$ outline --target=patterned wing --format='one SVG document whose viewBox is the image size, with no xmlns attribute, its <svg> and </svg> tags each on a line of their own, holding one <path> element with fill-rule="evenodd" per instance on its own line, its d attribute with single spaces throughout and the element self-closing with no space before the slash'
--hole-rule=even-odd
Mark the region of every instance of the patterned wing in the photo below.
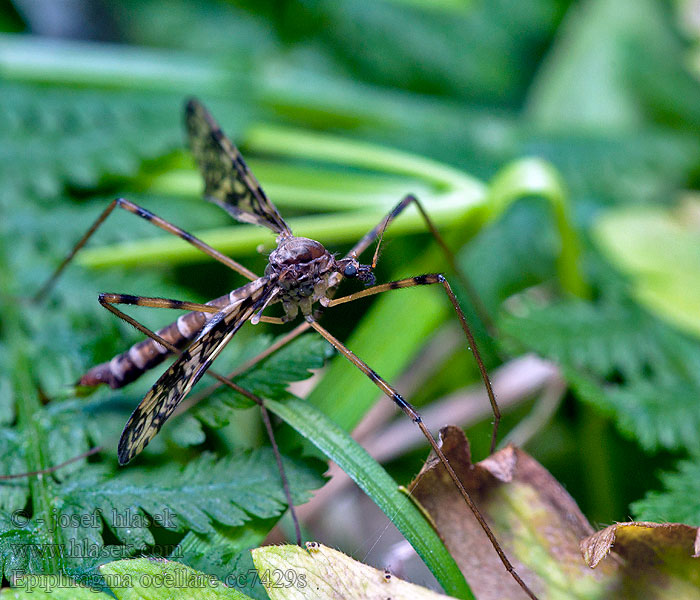
<svg viewBox="0 0 700 600">
<path fill-rule="evenodd" d="M 273 299 L 277 292 L 276 277 L 263 277 L 244 286 L 235 292 L 240 292 L 240 300 L 232 303 L 213 316 L 200 335 L 158 380 L 134 411 L 124 428 L 118 446 L 118 462 L 123 465 L 143 450 L 195 384 L 203 375 L 232 337 L 249 318 Z"/>
<path fill-rule="evenodd" d="M 291 231 L 271 201 L 267 198 L 260 185 L 245 163 L 238 149 L 225 135 L 204 106 L 195 99 L 190 99 L 186 105 L 185 118 L 191 149 L 205 180 L 205 196 L 228 212 L 239 221 L 264 226 L 279 234 L 291 235 Z"/>
</svg>

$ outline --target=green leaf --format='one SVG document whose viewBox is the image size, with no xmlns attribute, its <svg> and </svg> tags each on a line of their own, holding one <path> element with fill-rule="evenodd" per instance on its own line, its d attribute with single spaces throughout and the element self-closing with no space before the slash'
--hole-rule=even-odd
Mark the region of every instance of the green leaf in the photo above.
<svg viewBox="0 0 700 600">
<path fill-rule="evenodd" d="M 20 433 L 10 428 L 0 428 L 0 466 L 3 474 L 23 473 L 27 471 L 25 459 L 21 448 L 22 437 Z M 0 482 L 0 509 L 9 513 L 13 511 L 23 509 L 26 505 L 29 493 L 28 481 L 20 478 L 7 480 Z"/>
<path fill-rule="evenodd" d="M 111 595 L 92 588 L 79 585 L 69 577 L 63 574 L 41 575 L 33 574 L 13 580 L 13 589 L 3 589 L 0 596 L 4 600 L 91 600 L 110 600 Z"/>
<path fill-rule="evenodd" d="M 613 415 L 620 430 L 648 450 L 661 448 L 674 449 L 700 449 L 700 406 L 696 400 L 700 391 L 700 344 L 683 336 L 657 321 L 631 303 L 605 299 L 599 302 L 563 301 L 547 307 L 521 306 L 519 316 L 505 317 L 500 324 L 501 331 L 510 338 L 510 346 L 532 350 L 561 364 L 565 375 L 581 398 L 596 405 L 607 414 Z"/>
<path fill-rule="evenodd" d="M 631 504 L 631 508 L 636 519 L 647 521 L 684 523 L 695 526 L 700 526 L 700 459 L 696 456 L 691 460 L 682 461 L 678 463 L 676 472 L 663 472 L 659 476 L 664 487 L 664 491 L 649 491 L 644 498 Z"/>
<path fill-rule="evenodd" d="M 519 345 L 578 371 L 587 372 L 604 378 L 619 370 L 625 378 L 639 377 L 645 369 L 661 357 L 655 341 L 653 321 L 643 318 L 643 313 L 630 305 L 626 306 L 611 302 L 590 302 L 569 300 L 542 307 L 531 304 L 522 305 L 517 315 L 504 316 L 499 325 L 507 336 L 518 341 Z"/>
<path fill-rule="evenodd" d="M 573 4 L 561 29 L 561 35 L 551 50 L 531 91 L 529 112 L 532 118 L 553 128 L 571 125 L 598 128 L 637 126 L 642 116 L 632 90 L 628 88 L 625 73 L 627 56 L 625 49 L 632 35 L 641 40 L 655 39 L 663 29 L 658 26 L 661 15 L 656 3 L 649 0 L 592 0 L 579 6 Z"/>
<path fill-rule="evenodd" d="M 177 421 L 177 426 L 171 427 L 168 431 L 169 439 L 173 441 L 176 445 L 183 447 L 200 445 L 205 441 L 206 437 L 205 432 L 203 431 L 201 422 L 192 415 L 188 414 Z"/>
<path fill-rule="evenodd" d="M 541 196 L 546 200 L 551 209 L 560 244 L 557 260 L 559 278 L 562 289 L 572 294 L 587 297 L 590 292 L 581 272 L 579 263 L 581 254 L 579 237 L 573 226 L 569 199 L 562 180 L 556 170 L 548 163 L 538 159 L 524 159 L 508 165 L 490 182 L 487 206 L 492 218 L 499 216 L 515 201 L 526 196 Z"/>
<path fill-rule="evenodd" d="M 4 577 L 9 580 L 18 574 L 27 575 L 41 573 L 49 573 L 53 571 L 52 557 L 51 550 L 57 548 L 48 539 L 35 529 L 35 523 L 26 521 L 27 525 L 26 529 L 18 529 L 16 523 L 25 523 L 20 514 L 14 513 L 14 520 L 9 513 L 1 513 L 3 531 L 0 535 L 0 566 Z"/>
<path fill-rule="evenodd" d="M 143 159 L 156 157 L 182 144 L 177 115 L 180 109 L 181 99 L 154 94 L 138 95 L 114 92 L 108 94 L 87 90 L 72 90 L 39 88 L 31 85 L 4 82 L 1 86 L 3 109 L 0 113 L 0 142 L 5 150 L 1 174 L 6 174 L 9 187 L 4 196 L 5 202 L 12 198 L 20 199 L 28 195 L 51 200 L 60 193 L 65 184 L 81 187 L 95 186 L 105 174 L 133 175 L 137 172 Z M 134 144 L 136 135 L 143 143 Z"/>
<path fill-rule="evenodd" d="M 170 557 L 199 570 L 215 575 L 222 580 L 236 576 L 240 573 L 245 573 L 252 564 L 249 550 L 261 544 L 278 519 L 253 519 L 243 527 L 227 527 L 214 523 L 212 531 L 205 533 L 189 532 L 174 550 Z M 251 587 L 254 582 L 250 581 Z"/>
<path fill-rule="evenodd" d="M 695 335 L 700 336 L 700 232 L 693 227 L 690 204 L 685 214 L 681 208 L 674 211 L 653 207 L 633 207 L 609 211 L 599 217 L 592 232 L 599 248 L 612 263 L 630 279 L 633 296 L 650 310 L 678 327 Z"/>
<path fill-rule="evenodd" d="M 613 205 L 657 202 L 658 198 L 668 194 L 668 190 L 683 185 L 698 159 L 700 147 L 697 139 L 684 133 L 645 125 L 630 131 L 591 130 L 550 132 L 546 128 L 522 131 L 521 143 L 512 151 L 517 155 L 534 155 L 551 162 L 558 170 L 575 203 L 577 220 L 586 223 L 598 214 L 594 209 Z"/>
<path fill-rule="evenodd" d="M 696 453 L 700 448 L 700 409 L 697 403 L 697 399 L 700 392 L 700 384 L 694 379 L 683 378 L 678 372 L 666 377 L 634 380 L 626 384 L 600 387 L 600 383 L 570 376 L 570 381 L 581 398 L 598 406 L 603 412 L 614 415 L 621 432 L 650 452 L 661 449 L 676 450 L 686 449 Z M 695 363 L 698 357 L 696 353 Z"/>
<path fill-rule="evenodd" d="M 85 86 L 99 88 L 170 92 L 182 96 L 194 85 L 202 92 L 218 90 L 222 86 L 238 83 L 235 70 L 194 54 L 166 49 L 134 47 L 127 51 L 118 45 L 104 44 L 74 40 L 25 35 L 1 34 L 0 39 L 0 65 L 6 78 L 12 80 L 42 82 L 76 87 Z"/>
<path fill-rule="evenodd" d="M 333 354 L 333 348 L 322 338 L 313 332 L 298 338 L 235 379 L 237 384 L 263 398 L 282 399 L 290 397 L 288 387 L 290 383 L 304 380 L 312 376 L 311 370 L 321 368 L 328 357 Z M 195 408 L 194 415 L 212 427 L 220 427 L 228 423 L 233 417 L 232 409 L 246 408 L 255 405 L 251 400 L 222 385 Z M 262 339 L 255 338 L 245 346 L 246 350 L 245 354 L 246 358 L 252 358 L 269 346 L 269 338 L 263 335 Z M 249 352 L 252 347 L 255 351 Z"/>
<path fill-rule="evenodd" d="M 109 478 L 95 469 L 63 484 L 61 492 L 62 511 L 77 514 L 90 514 L 99 509 L 114 534 L 124 543 L 140 545 L 153 543 L 152 534 L 143 523 L 148 513 L 154 522 L 168 529 L 179 531 L 190 529 L 199 532 L 211 532 L 214 521 L 224 525 L 239 526 L 254 517 L 269 518 L 281 514 L 286 505 L 279 472 L 271 449 L 261 449 L 218 459 L 214 456 L 205 454 L 189 462 L 186 466 L 166 465 L 155 468 L 131 468 Z M 284 459 L 285 468 L 295 502 L 307 501 L 309 495 L 307 490 L 319 487 L 321 482 L 317 475 L 297 462 Z M 120 521 L 128 524 L 130 519 L 143 524 L 130 527 L 120 525 Z"/>
<path fill-rule="evenodd" d="M 303 32 L 305 41 L 310 38 L 344 66 L 344 71 L 376 84 L 454 98 L 468 98 L 501 106 L 513 101 L 524 84 L 531 67 L 529 57 L 554 24 L 556 11 L 548 1 L 532 0 L 526 7 L 514 0 L 494 3 L 464 2 L 451 9 L 445 9 L 446 2 L 381 2 L 369 4 L 355 0 L 317 1 L 307 6 L 291 29 Z M 289 34 L 287 21 L 283 21 L 283 33 Z"/>
<path fill-rule="evenodd" d="M 337 599 L 341 598 L 384 598 L 391 592 L 390 598 L 397 600 L 450 600 L 446 596 L 392 576 L 387 582 L 384 572 L 355 560 L 336 550 L 320 545 L 313 548 L 305 549 L 298 546 L 288 545 L 284 546 L 267 546 L 253 550 L 254 562 L 271 600 L 297 600 L 321 598 Z"/>
<path fill-rule="evenodd" d="M 171 600 L 176 593 L 178 599 L 215 600 L 250 600 L 248 596 L 226 585 L 211 575 L 197 571 L 179 563 L 162 559 L 152 559 L 143 558 L 112 562 L 101 566 L 100 571 L 108 584 L 113 581 L 110 587 L 118 600 Z"/>
<path fill-rule="evenodd" d="M 311 369 L 320 369 L 324 364 L 326 359 L 334 353 L 333 347 L 321 337 L 313 333 L 299 337 L 275 353 L 253 369 L 236 380 L 239 385 L 264 398 L 277 399 L 288 396 L 287 388 L 290 383 L 307 379 L 312 376 Z"/>
</svg>

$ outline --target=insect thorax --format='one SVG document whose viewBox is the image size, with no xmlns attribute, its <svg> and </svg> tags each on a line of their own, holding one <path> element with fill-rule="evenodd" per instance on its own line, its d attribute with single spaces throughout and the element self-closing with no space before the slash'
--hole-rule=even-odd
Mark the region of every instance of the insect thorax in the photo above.
<svg viewBox="0 0 700 600">
<path fill-rule="evenodd" d="M 281 239 L 278 246 L 269 256 L 269 263 L 265 271 L 266 276 L 275 272 L 279 275 L 278 284 L 281 291 L 280 297 L 289 315 L 291 309 L 296 313 L 295 307 L 300 307 L 303 314 L 310 314 L 311 304 L 323 296 L 328 288 L 328 278 L 335 269 L 335 260 L 322 244 L 312 239 L 300 237 L 287 237 Z"/>
</svg>

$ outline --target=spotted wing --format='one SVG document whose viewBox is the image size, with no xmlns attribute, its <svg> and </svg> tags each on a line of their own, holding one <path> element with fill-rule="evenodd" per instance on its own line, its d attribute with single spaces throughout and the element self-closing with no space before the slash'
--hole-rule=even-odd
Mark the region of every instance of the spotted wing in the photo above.
<svg viewBox="0 0 700 600">
<path fill-rule="evenodd" d="M 232 294 L 240 298 L 224 308 L 213 316 L 200 335 L 178 358 L 154 385 L 134 411 L 124 428 L 118 446 L 118 457 L 120 465 L 126 464 L 145 447 L 158 432 L 180 402 L 185 397 L 237 331 L 257 311 L 264 307 L 277 294 L 276 277 L 267 276 L 249 283 Z"/>
<path fill-rule="evenodd" d="M 228 212 L 239 221 L 264 226 L 279 234 L 292 234 L 276 208 L 266 196 L 260 185 L 246 164 L 239 150 L 225 135 L 204 106 L 195 99 L 190 99 L 186 105 L 185 114 L 186 125 L 191 149 L 205 180 L 205 196 Z"/>
</svg>

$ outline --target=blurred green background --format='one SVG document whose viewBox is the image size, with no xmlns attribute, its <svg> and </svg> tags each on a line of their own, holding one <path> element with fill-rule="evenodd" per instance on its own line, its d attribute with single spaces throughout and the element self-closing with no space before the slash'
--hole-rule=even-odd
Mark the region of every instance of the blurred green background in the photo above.
<svg viewBox="0 0 700 600">
<path fill-rule="evenodd" d="M 259 272 L 274 241 L 269 233 L 235 225 L 223 211 L 198 199 L 202 184 L 183 142 L 182 105 L 189 95 L 202 99 L 243 153 L 265 189 L 300 235 L 315 235 L 333 251 L 342 252 L 408 191 L 425 200 L 490 316 L 493 336 L 415 214 L 389 230 L 377 273 L 378 281 L 427 272 L 447 272 L 474 326 L 489 368 L 495 370 L 530 350 L 556 363 L 568 385 L 562 395 L 523 393 L 505 415 L 501 437 L 526 419 L 529 430 L 516 438 L 565 485 L 594 525 L 636 518 L 700 524 L 700 203 L 697 191 L 700 162 L 700 3 L 692 1 L 616 0 L 441 0 L 153 1 L 0 1 L 0 256 L 2 260 L 2 423 L 6 446 L 0 471 L 18 470 L 12 447 L 17 430 L 16 360 L 22 354 L 32 384 L 53 401 L 41 414 L 84 414 L 85 426 L 62 429 L 45 449 L 54 464 L 99 441 L 113 452 L 121 425 L 154 378 L 117 392 L 100 391 L 88 400 L 74 400 L 68 385 L 87 369 L 140 338 L 97 306 L 100 290 L 205 301 L 243 283 L 240 279 L 126 213 L 111 217 L 77 265 L 73 264 L 41 310 L 11 299 L 30 296 L 112 197 L 124 196 L 208 240 Z M 408 396 L 420 406 L 439 405 L 449 395 L 479 381 L 465 344 L 451 341 L 457 323 L 438 290 L 418 289 L 329 311 L 323 322 L 388 380 L 404 382 Z M 154 468 L 168 460 L 185 463 L 203 448 L 220 451 L 266 444 L 255 413 L 242 412 L 234 424 L 212 433 L 217 405 L 173 424 L 171 440 L 154 442 L 144 460 Z M 369 382 L 336 357 L 309 399 L 345 428 L 351 429 L 379 396 Z M 386 465 L 399 482 L 407 482 L 420 466 L 428 445 L 422 445 Z M 490 418 L 482 413 L 465 424 L 477 459 L 488 453 Z M 251 354 L 257 331 L 242 331 L 228 362 Z M 149 327 L 165 324 L 169 315 L 138 312 Z M 401 377 L 419 364 L 430 364 L 417 382 Z M 5 511 L 29 496 L 7 491 Z M 284 445 L 295 447 L 292 432 L 279 428 Z"/>
</svg>

